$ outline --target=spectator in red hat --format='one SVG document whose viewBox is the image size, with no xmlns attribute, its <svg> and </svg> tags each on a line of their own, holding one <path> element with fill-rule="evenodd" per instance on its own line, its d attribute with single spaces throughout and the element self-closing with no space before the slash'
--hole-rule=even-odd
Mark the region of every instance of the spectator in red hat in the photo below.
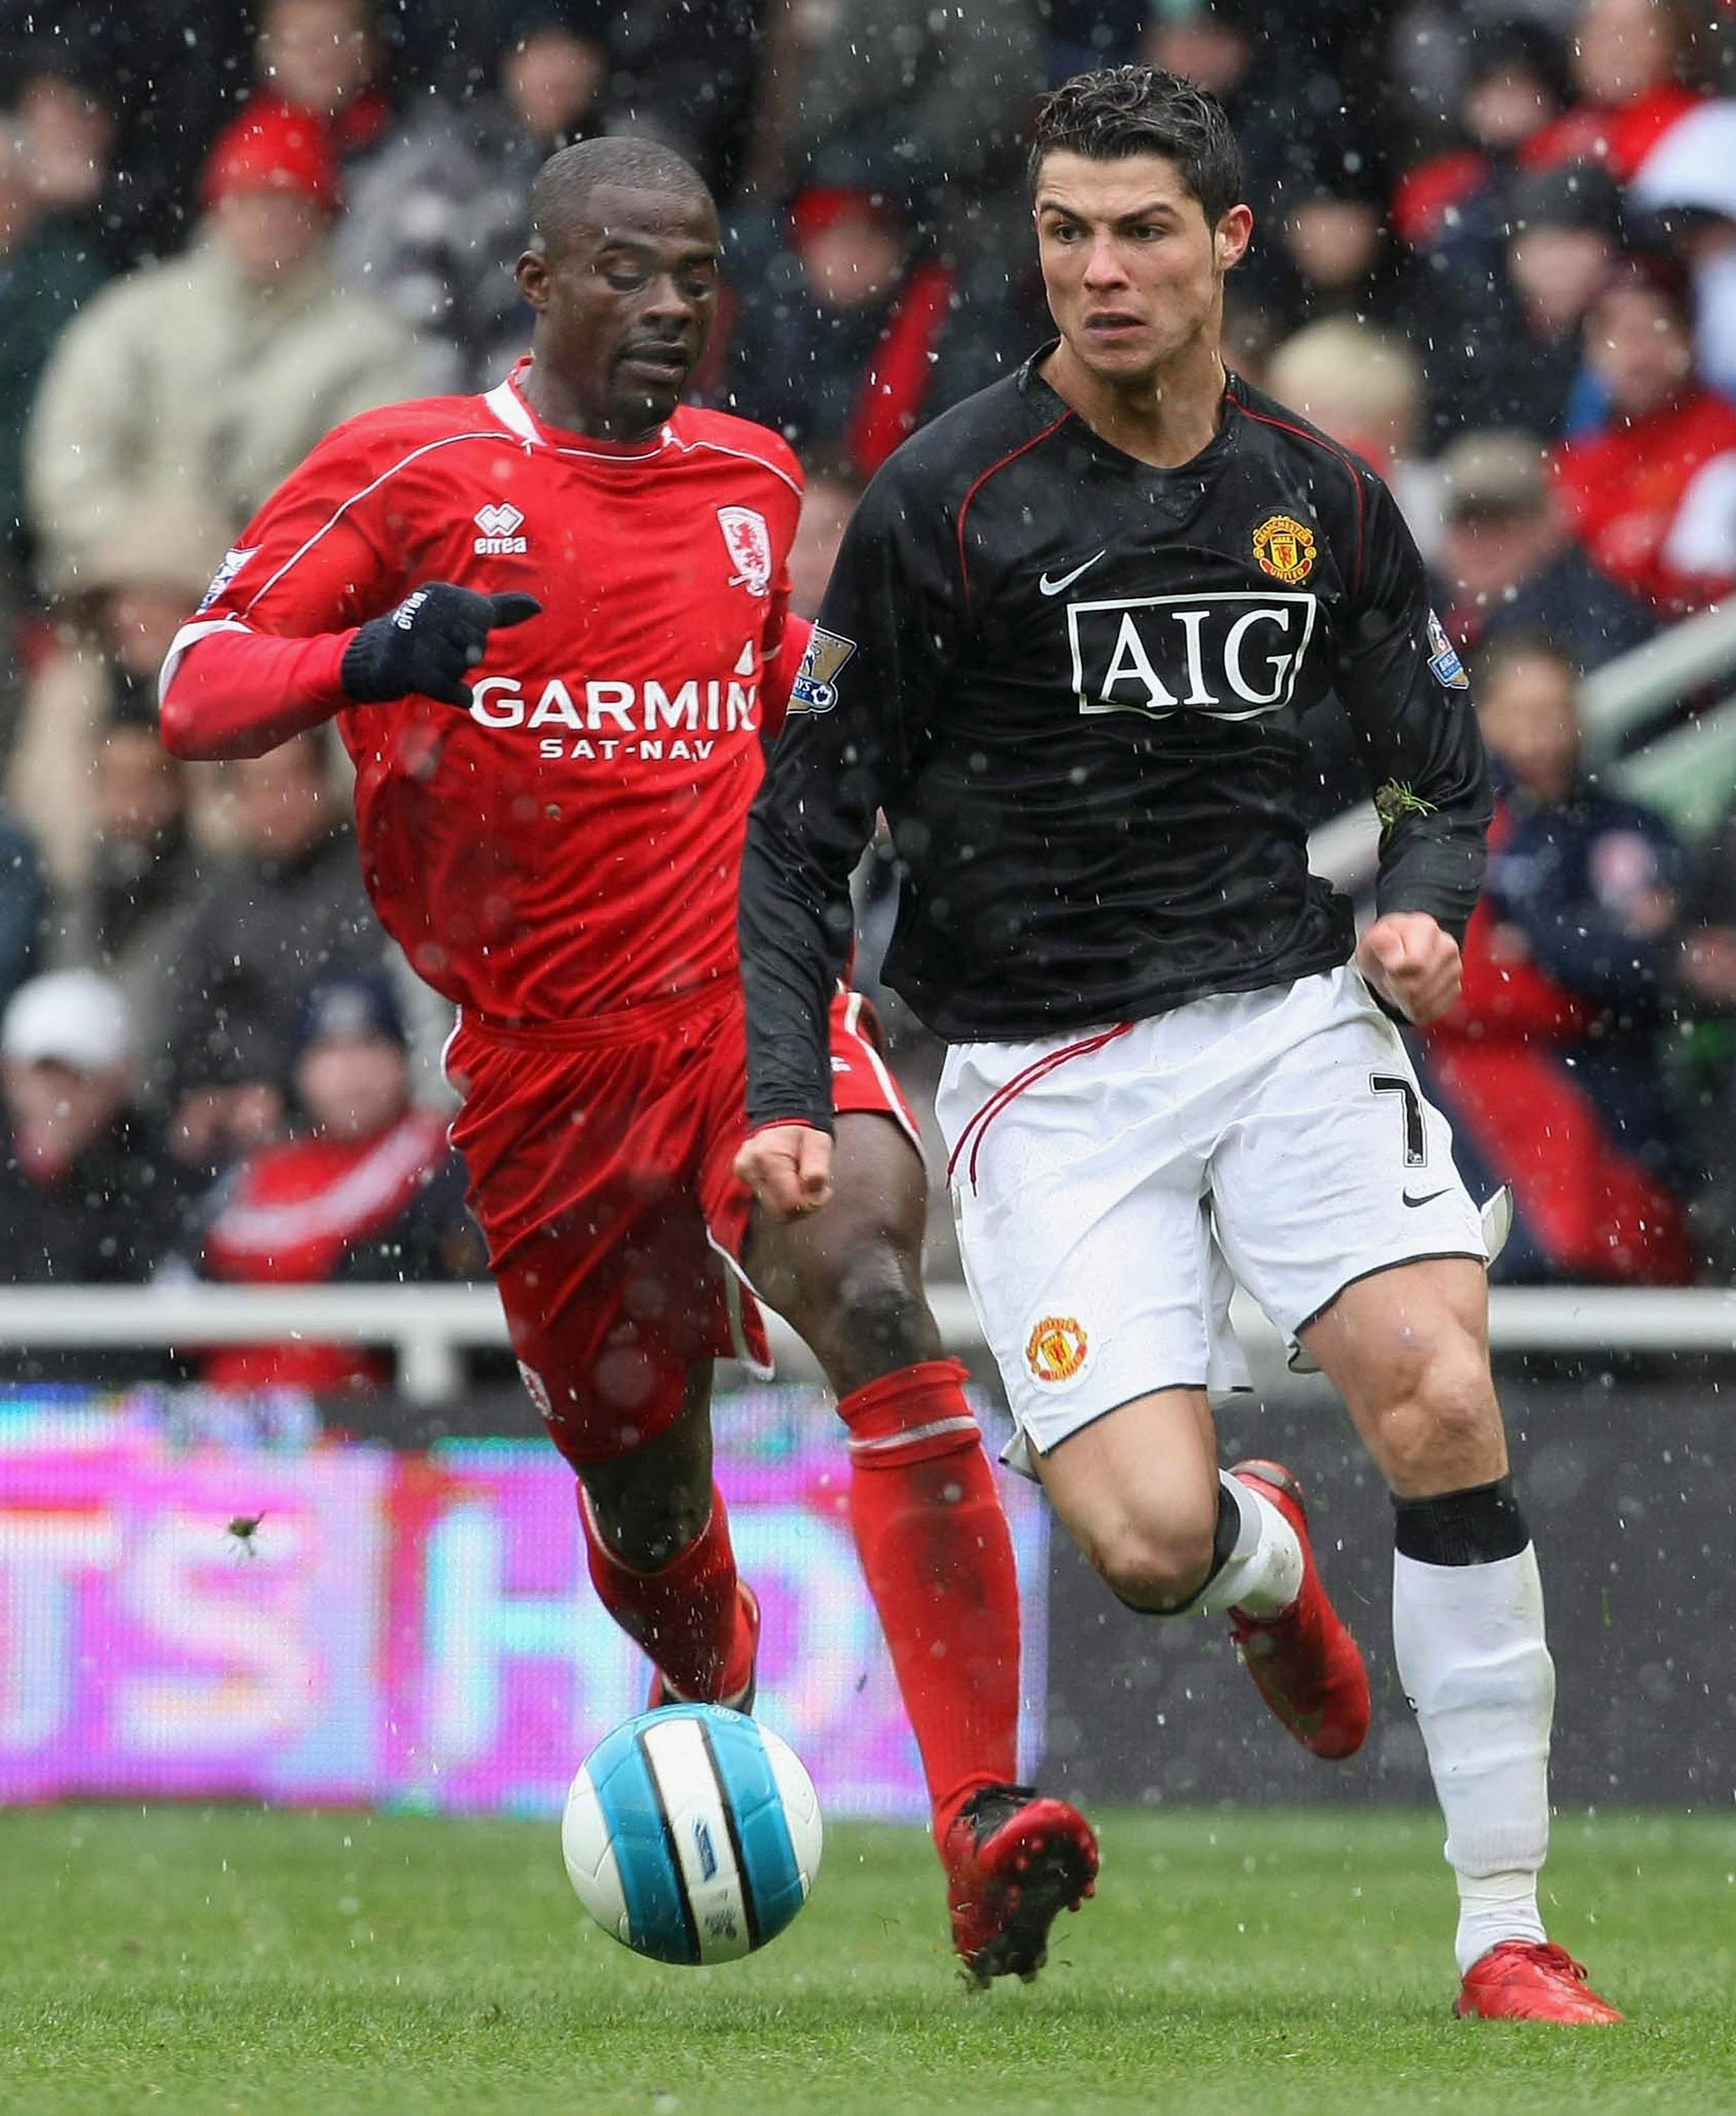
<svg viewBox="0 0 1736 2116">
<path fill-rule="evenodd" d="M 204 215 L 194 244 L 181 255 L 123 276 L 93 300 L 58 341 L 42 380 L 26 444 L 26 494 L 44 586 L 57 598 L 77 594 L 93 555 L 122 522 L 134 523 L 159 503 L 192 504 L 216 516 L 220 532 L 238 527 L 292 465 L 334 425 L 362 410 L 416 392 L 421 379 L 412 336 L 374 301 L 338 285 L 327 254 L 340 193 L 337 170 L 319 125 L 293 113 L 264 111 L 236 120 L 215 142 L 201 187 Z M 214 572 L 223 556 L 220 542 L 209 555 Z"/>
<path fill-rule="evenodd" d="M 1666 613 L 1679 615 L 1709 605 L 1734 584 L 1729 575 L 1683 571 L 1672 558 L 1671 544 L 1685 498 L 1710 467 L 1736 454 L 1736 404 L 1706 387 L 1695 373 L 1691 298 L 1685 275 L 1666 260 L 1638 256 L 1623 261 L 1587 314 L 1585 360 L 1608 395 L 1611 413 L 1605 431 L 1561 446 L 1554 459 L 1559 493 L 1588 555 L 1603 573 Z"/>
<path fill-rule="evenodd" d="M 324 134 L 313 118 L 283 108 L 244 113 L 218 136 L 204 170 L 200 202 L 250 278 L 263 283 L 295 270 L 319 244 L 342 203 L 338 169 Z"/>
<path fill-rule="evenodd" d="M 789 99 L 782 174 L 791 193 L 839 184 L 907 200 L 925 242 L 946 255 L 976 300 L 989 301 L 1024 268 L 1031 223 L 1023 164 L 1031 104 L 1043 82 L 1044 23 L 1038 0 L 997 0 L 997 4 L 935 7 L 929 0 L 832 0 L 829 6 L 794 8 L 792 67 L 800 92 Z"/>
</svg>

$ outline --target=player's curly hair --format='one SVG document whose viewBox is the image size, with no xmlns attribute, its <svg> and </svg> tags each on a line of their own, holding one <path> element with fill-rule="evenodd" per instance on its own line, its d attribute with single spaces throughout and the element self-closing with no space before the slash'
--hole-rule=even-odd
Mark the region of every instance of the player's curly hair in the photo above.
<svg viewBox="0 0 1736 2116">
<path fill-rule="evenodd" d="M 1044 99 L 1038 107 L 1028 167 L 1029 180 L 1034 194 L 1044 159 L 1051 152 L 1065 151 L 1104 161 L 1142 154 L 1159 154 L 1174 161 L 1186 190 L 1198 200 L 1211 227 L 1243 196 L 1242 159 L 1224 110 L 1215 97 L 1181 76 L 1147 65 L 1127 65 L 1073 76 Z"/>
</svg>

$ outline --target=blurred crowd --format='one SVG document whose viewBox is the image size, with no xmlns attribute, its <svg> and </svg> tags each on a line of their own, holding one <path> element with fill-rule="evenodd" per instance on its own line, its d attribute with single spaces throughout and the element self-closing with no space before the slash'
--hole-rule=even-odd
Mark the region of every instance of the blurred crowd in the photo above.
<svg viewBox="0 0 1736 2116">
<path fill-rule="evenodd" d="M 699 164 L 725 212 L 727 297 L 700 393 L 784 431 L 809 473 L 795 600 L 811 613 L 861 486 L 916 426 L 1022 362 L 1049 335 L 1031 239 L 1023 154 L 1034 97 L 1081 67 L 1147 59 L 1213 89 L 1242 140 L 1256 242 L 1226 304 L 1232 364 L 1371 461 L 1389 481 L 1434 576 L 1441 621 L 1472 667 L 1500 792 L 1488 895 L 1470 933 L 1464 1002 L 1420 1053 L 1477 1183 L 1513 1182 L 1519 1210 L 1506 1276 L 1661 1284 L 1736 1275 L 1736 760 L 1633 780 L 1583 741 L 1586 680 L 1736 586 L 1736 7 L 1705 0 L 269 0 L 219 10 L 186 0 L 0 0 L 0 1166 L 15 1281 L 472 1276 L 482 1263 L 443 1134 L 440 1010 L 383 941 L 361 893 L 340 764 L 319 736 L 232 767 L 181 766 L 155 741 L 155 671 L 252 509 L 330 426 L 381 401 L 492 385 L 525 343 L 529 320 L 512 283 L 530 176 L 556 145 L 612 130 L 658 136 Z M 1321 715 L 1320 819 L 1366 796 L 1333 706 Z M 333 1386 L 370 1377 L 350 1355 L 302 1346 L 294 1377 Z M 223 1378 L 259 1378 L 245 1350 L 212 1363 Z M 891 875 L 863 878 L 869 927 Z"/>
</svg>

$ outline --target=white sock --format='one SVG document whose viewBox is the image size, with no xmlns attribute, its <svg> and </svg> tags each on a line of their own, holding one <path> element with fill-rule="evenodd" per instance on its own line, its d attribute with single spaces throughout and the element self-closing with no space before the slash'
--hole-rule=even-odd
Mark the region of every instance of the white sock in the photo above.
<svg viewBox="0 0 1736 2116">
<path fill-rule="evenodd" d="M 1438 1566 L 1394 1553 L 1393 1631 L 1398 1672 L 1420 1727 L 1447 1830 L 1445 1856 L 1454 1870 L 1461 1901 L 1456 1952 L 1461 1973 L 1504 1939 L 1542 1941 L 1545 1937 L 1536 1902 L 1536 1877 L 1546 1853 L 1549 1829 L 1547 1764 L 1555 1691 L 1554 1669 L 1545 1644 L 1541 1588 L 1534 1549 L 1529 1544 L 1516 1556 L 1481 1564 Z"/>
<path fill-rule="evenodd" d="M 1234 1608 L 1257 1618 L 1277 1615 L 1293 1602 L 1301 1589 L 1304 1566 L 1299 1539 L 1283 1514 L 1260 1493 L 1222 1471 L 1219 1482 L 1237 1507 L 1241 1525 L 1229 1558 L 1189 1607 L 1189 1613 L 1219 1613 Z"/>
</svg>

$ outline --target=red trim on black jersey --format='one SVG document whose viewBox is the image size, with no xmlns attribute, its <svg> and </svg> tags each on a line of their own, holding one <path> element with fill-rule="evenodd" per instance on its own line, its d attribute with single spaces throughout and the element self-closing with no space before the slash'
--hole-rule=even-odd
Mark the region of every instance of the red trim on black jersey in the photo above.
<svg viewBox="0 0 1736 2116">
<path fill-rule="evenodd" d="M 1001 457 L 982 472 L 967 489 L 958 513 L 957 538 L 966 617 L 971 614 L 971 590 L 965 544 L 966 518 L 976 494 L 991 476 L 1045 440 L 1077 414 L 1068 407 L 1057 420 L 1031 439 Z"/>
<path fill-rule="evenodd" d="M 1356 499 L 1357 532 L 1355 568 L 1355 589 L 1359 594 L 1362 586 L 1364 557 L 1365 502 L 1360 472 L 1354 458 L 1338 444 L 1317 434 L 1256 411 L 1244 402 L 1238 407 L 1248 418 L 1295 435 L 1317 447 L 1342 465 L 1350 475 Z"/>
</svg>

